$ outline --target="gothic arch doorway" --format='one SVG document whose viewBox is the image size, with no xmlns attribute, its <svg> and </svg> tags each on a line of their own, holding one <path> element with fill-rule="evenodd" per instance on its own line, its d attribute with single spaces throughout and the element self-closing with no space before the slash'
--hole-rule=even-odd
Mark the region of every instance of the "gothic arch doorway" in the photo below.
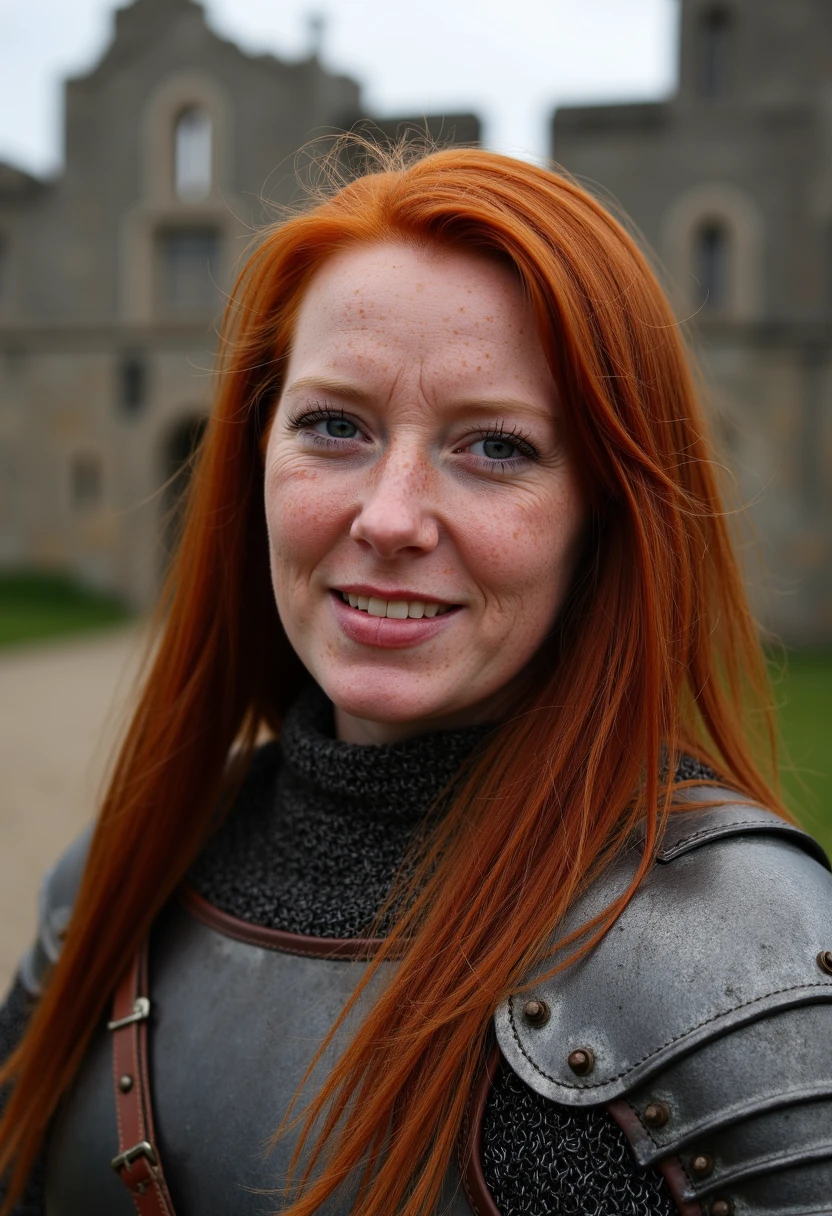
<svg viewBox="0 0 832 1216">
<path fill-rule="evenodd" d="M 161 453 L 162 495 L 162 569 L 166 569 L 179 541 L 184 515 L 184 508 L 195 457 L 206 428 L 208 419 L 204 413 L 194 411 L 179 417 L 168 429 L 163 436 Z"/>
</svg>

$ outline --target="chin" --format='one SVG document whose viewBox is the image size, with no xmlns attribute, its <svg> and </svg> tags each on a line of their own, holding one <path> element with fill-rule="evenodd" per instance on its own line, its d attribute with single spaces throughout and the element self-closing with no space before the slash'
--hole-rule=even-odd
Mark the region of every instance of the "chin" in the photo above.
<svg viewBox="0 0 832 1216">
<path fill-rule="evenodd" d="M 361 672 L 319 679 L 321 686 L 335 706 L 343 713 L 355 718 L 382 725 L 387 724 L 402 727 L 410 723 L 418 725 L 464 712 L 464 708 L 438 689 L 434 690 L 425 688 L 423 682 L 404 679 L 374 678 Z"/>
</svg>

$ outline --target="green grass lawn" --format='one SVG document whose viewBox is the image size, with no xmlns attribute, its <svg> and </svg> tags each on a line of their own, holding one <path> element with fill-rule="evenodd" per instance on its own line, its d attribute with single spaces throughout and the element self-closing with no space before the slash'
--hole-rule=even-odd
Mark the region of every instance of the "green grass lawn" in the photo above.
<svg viewBox="0 0 832 1216">
<path fill-rule="evenodd" d="M 784 790 L 790 807 L 809 830 L 818 837 L 832 856 L 832 652 L 800 651 L 789 654 L 784 676 L 775 682 L 785 754 L 782 773 Z"/>
<path fill-rule="evenodd" d="M 64 575 L 36 572 L 23 571 L 0 574 L 0 650 L 27 643 L 98 630 L 127 621 L 131 615 L 122 602 L 113 596 L 93 591 L 78 585 L 75 581 Z"/>
</svg>

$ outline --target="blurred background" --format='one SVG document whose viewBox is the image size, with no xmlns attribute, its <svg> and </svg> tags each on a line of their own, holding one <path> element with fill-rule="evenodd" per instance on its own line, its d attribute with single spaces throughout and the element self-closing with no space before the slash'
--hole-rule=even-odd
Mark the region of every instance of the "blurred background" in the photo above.
<svg viewBox="0 0 832 1216">
<path fill-rule="evenodd" d="M 632 221 L 690 333 L 738 503 L 746 504 L 755 536 L 738 531 L 752 601 L 761 621 L 788 649 L 771 651 L 793 804 L 808 825 L 832 847 L 832 9 L 828 0 L 626 0 L 422 0 L 417 9 L 386 0 L 331 0 L 312 9 L 296 0 L 136 0 L 117 8 L 112 0 L 0 0 L 0 766 L 0 983 L 9 975 L 33 925 L 35 891 L 42 871 L 88 818 L 135 661 L 142 617 L 153 602 L 176 529 L 179 499 L 211 405 L 211 369 L 224 293 L 258 229 L 296 195 L 296 154 L 308 141 L 370 121 L 380 139 L 419 129 L 444 143 L 475 143 L 541 162 L 552 158 Z"/>
</svg>

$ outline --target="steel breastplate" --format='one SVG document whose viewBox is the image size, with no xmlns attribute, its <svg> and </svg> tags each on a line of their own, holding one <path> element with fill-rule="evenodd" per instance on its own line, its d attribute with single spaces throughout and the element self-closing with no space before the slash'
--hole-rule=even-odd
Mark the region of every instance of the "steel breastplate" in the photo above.
<svg viewBox="0 0 832 1216">
<path fill-rule="evenodd" d="M 177 1216 L 265 1216 L 283 1207 L 280 1192 L 297 1139 L 297 1131 L 286 1133 L 269 1153 L 268 1146 L 317 1051 L 367 967 L 362 961 L 303 956 L 238 940 L 201 921 L 190 909 L 175 903 L 154 930 L 150 958 L 150 1076 L 158 1146 Z M 46 1216 L 132 1216 L 133 1201 L 110 1165 L 118 1146 L 110 1035 L 103 1025 L 96 1034 L 73 1087 L 61 1108 L 49 1141 L 46 1190 Z M 455 1164 L 446 1179 L 440 1210 L 450 1216 L 472 1216 Z M 305 1087 L 304 1095 L 313 1096 L 351 1032 L 345 1023 Z M 321 1210 L 329 1216 L 347 1216 L 353 1191 L 348 1184 L 338 1198 Z"/>
</svg>

